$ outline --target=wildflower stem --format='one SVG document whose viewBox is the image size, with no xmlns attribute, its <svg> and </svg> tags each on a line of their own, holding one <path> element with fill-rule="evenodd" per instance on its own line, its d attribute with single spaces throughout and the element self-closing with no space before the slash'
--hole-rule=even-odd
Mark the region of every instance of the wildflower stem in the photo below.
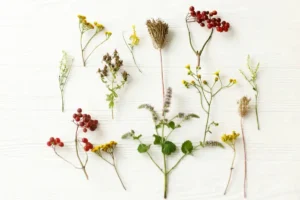
<svg viewBox="0 0 300 200">
<path fill-rule="evenodd" d="M 113 153 L 111 153 L 112 158 L 113 162 L 113 166 L 118 177 L 124 189 L 125 191 L 126 189 L 126 188 L 121 178 L 116 166 L 115 158 Z"/>
<path fill-rule="evenodd" d="M 74 167 L 74 168 L 79 169 L 83 169 L 74 165 L 74 164 L 67 160 L 63 157 L 61 155 L 60 156 L 53 145 L 52 147 L 56 155 L 63 160 Z"/>
<path fill-rule="evenodd" d="M 142 72 L 138 66 L 136 62 L 135 57 L 133 53 L 133 48 L 129 48 L 131 47 L 128 45 L 124 36 L 124 31 L 122 34 L 124 42 L 129 50 L 131 54 L 135 65 L 141 73 L 142 73 Z"/>
<path fill-rule="evenodd" d="M 88 181 L 89 178 L 87 173 L 86 170 L 85 166 L 82 161 L 79 154 L 78 143 L 78 133 L 79 125 L 77 125 L 75 136 L 75 142 L 76 154 L 81 166 L 81 168 L 83 171 Z"/>
<path fill-rule="evenodd" d="M 113 92 L 114 90 L 114 77 L 116 76 L 113 76 L 111 83 L 111 86 Z M 114 104 L 111 108 L 111 111 L 112 119 L 114 119 Z M 113 100 L 114 102 L 114 99 Z"/>
<path fill-rule="evenodd" d="M 104 40 L 94 48 L 86 58 L 84 62 L 85 64 L 89 58 L 95 50 L 109 39 L 109 37 L 105 37 L 107 38 Z"/>
<path fill-rule="evenodd" d="M 164 102 L 165 94 L 164 79 L 163 65 L 162 56 L 162 49 L 161 48 L 159 49 L 160 55 L 160 60 L 161 70 L 161 74 L 162 88 L 163 102 L 164 104 L 165 100 Z"/>
<path fill-rule="evenodd" d="M 246 145 L 244 133 L 243 121 L 243 117 L 241 117 L 240 123 L 241 127 L 242 137 L 243 142 L 244 154 L 244 198 L 248 197 L 247 196 L 246 188 L 247 182 L 247 158 Z"/>
<path fill-rule="evenodd" d="M 63 113 L 64 111 L 64 98 L 63 89 L 61 89 L 61 107 Z"/>
<path fill-rule="evenodd" d="M 187 155 L 189 154 L 185 154 L 181 156 L 181 157 L 177 162 L 167 173 L 168 174 L 178 166 L 180 162 L 184 159 L 186 155 Z"/>
<path fill-rule="evenodd" d="M 186 18 L 186 26 L 188 31 L 189 41 L 191 47 L 195 54 L 197 55 L 198 53 L 193 46 L 191 37 L 191 33 L 188 25 L 188 19 L 189 13 Z"/>
<path fill-rule="evenodd" d="M 168 179 L 167 164 L 167 158 L 165 154 L 163 154 L 164 169 L 163 174 L 164 172 L 164 196 L 165 200 L 167 198 L 168 184 Z M 165 124 L 163 124 L 162 129 L 162 138 L 164 138 Z"/>
<path fill-rule="evenodd" d="M 255 102 L 255 108 L 256 116 L 257 126 L 258 130 L 260 130 L 260 126 L 258 112 L 258 92 L 256 88 Z"/>
<path fill-rule="evenodd" d="M 83 50 L 84 51 L 92 40 L 98 33 L 96 31 L 95 34 L 92 36 L 91 37 L 84 47 Z"/>
<path fill-rule="evenodd" d="M 224 190 L 224 195 L 226 195 L 229 185 L 231 180 L 234 164 L 236 156 L 236 154 L 235 145 L 231 148 L 233 148 L 234 153 L 231 166 L 230 171 L 229 177 L 225 191 Z"/>
<path fill-rule="evenodd" d="M 82 43 L 83 32 L 81 31 L 80 41 L 81 53 L 83 65 L 85 68 L 86 64 L 86 63 L 84 59 L 84 51 Z"/>
<path fill-rule="evenodd" d="M 207 117 L 206 122 L 204 136 L 203 143 L 204 145 L 206 141 L 206 137 L 208 130 L 209 132 L 208 127 L 209 119 L 210 115 L 210 111 L 211 107 L 212 99 L 213 98 L 211 94 L 210 98 L 210 102 L 209 100 L 208 104 Z"/>
</svg>

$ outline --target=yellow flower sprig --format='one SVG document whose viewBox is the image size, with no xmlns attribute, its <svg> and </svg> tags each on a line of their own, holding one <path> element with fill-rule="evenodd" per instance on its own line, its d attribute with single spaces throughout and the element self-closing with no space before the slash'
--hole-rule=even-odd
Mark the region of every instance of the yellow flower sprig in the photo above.
<svg viewBox="0 0 300 200">
<path fill-rule="evenodd" d="M 86 16 L 80 15 L 78 15 L 79 23 L 80 37 L 80 41 L 81 53 L 83 64 L 85 67 L 87 61 L 95 50 L 110 38 L 112 34 L 111 32 L 105 32 L 105 38 L 101 43 L 94 47 L 94 49 L 86 56 L 84 56 L 84 54 L 91 41 L 100 33 L 106 28 L 101 24 L 97 22 L 91 23 L 86 20 Z M 92 30 L 94 31 L 94 33 L 89 39 L 85 45 L 83 45 L 83 36 L 85 32 Z"/>
<path fill-rule="evenodd" d="M 118 177 L 125 191 L 126 189 L 126 188 L 121 178 L 116 165 L 114 152 L 117 145 L 117 142 L 113 141 L 109 141 L 111 142 L 95 146 L 93 148 L 91 151 L 93 152 L 106 162 L 112 166 L 113 166 Z M 103 156 L 103 154 L 108 154 L 111 158 L 112 161 L 110 161 Z"/>
<path fill-rule="evenodd" d="M 139 45 L 140 39 L 137 35 L 135 27 L 135 25 L 132 26 L 133 32 L 130 36 L 129 38 L 130 42 L 127 42 L 125 38 L 124 33 L 123 34 L 123 39 L 132 56 L 134 63 L 140 72 L 142 72 L 136 62 L 136 60 L 133 52 L 134 48 L 134 47 Z"/>
<path fill-rule="evenodd" d="M 236 131 L 232 131 L 232 133 L 230 134 L 223 134 L 221 138 L 223 142 L 227 144 L 228 146 L 232 148 L 234 153 L 231 166 L 230 171 L 229 177 L 226 188 L 225 187 L 224 195 L 226 195 L 231 179 L 233 170 L 234 168 L 234 164 L 236 156 L 236 145 L 235 147 L 236 141 L 240 135 L 241 134 L 234 132 Z"/>
<path fill-rule="evenodd" d="M 213 121 L 210 122 L 210 120 L 211 106 L 214 98 L 218 93 L 224 89 L 229 88 L 236 84 L 237 83 L 236 79 L 230 78 L 227 84 L 223 83 L 219 70 L 213 73 L 213 77 L 214 79 L 212 84 L 208 84 L 210 83 L 205 79 L 204 79 L 200 73 L 201 67 L 199 66 L 196 67 L 195 71 L 192 71 L 191 67 L 192 66 L 188 65 L 184 67 L 187 69 L 187 74 L 193 78 L 189 81 L 185 80 L 182 81 L 183 85 L 187 88 L 194 87 L 198 92 L 200 96 L 200 103 L 203 110 L 206 114 L 206 123 L 204 133 L 204 137 L 202 143 L 206 145 L 206 139 L 207 133 L 212 133 L 211 128 L 213 126 L 217 126 L 218 123 L 217 123 Z"/>
</svg>

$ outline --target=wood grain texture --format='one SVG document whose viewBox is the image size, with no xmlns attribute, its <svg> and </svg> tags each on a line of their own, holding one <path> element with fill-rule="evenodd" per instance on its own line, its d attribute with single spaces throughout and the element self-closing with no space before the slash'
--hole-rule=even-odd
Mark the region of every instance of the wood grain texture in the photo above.
<svg viewBox="0 0 300 200">
<path fill-rule="evenodd" d="M 220 68 L 222 77 L 227 80 L 232 77 L 238 79 L 238 85 L 220 93 L 212 107 L 212 118 L 221 124 L 208 139 L 218 140 L 222 133 L 240 129 L 236 101 L 243 95 L 253 96 L 251 89 L 239 73 L 237 69 L 246 68 L 246 58 L 249 53 L 255 63 L 260 61 L 259 83 L 261 95 L 259 101 L 259 111 L 261 122 L 261 131 L 256 131 L 255 114 L 251 113 L 245 122 L 245 130 L 248 143 L 249 171 L 248 200 L 300 200 L 299 172 L 300 164 L 300 140 L 298 124 L 300 120 L 300 108 L 298 87 L 300 78 L 300 42 L 299 37 L 300 25 L 299 0 L 275 1 L 206 0 L 208 1 L 160 0 L 143 1 L 135 0 L 120 1 L 88 0 L 83 1 L 69 0 L 1 0 L 0 5 L 0 112 L 1 132 L 0 155 L 1 162 L 0 175 L 2 184 L 1 199 L 11 200 L 120 199 L 135 200 L 139 199 L 150 200 L 162 199 L 163 187 L 163 177 L 146 156 L 136 153 L 137 144 L 133 141 L 121 140 L 121 134 L 133 129 L 144 135 L 144 142 L 152 142 L 153 127 L 150 114 L 146 111 L 137 109 L 138 105 L 151 102 L 159 111 L 161 106 L 161 93 L 159 59 L 159 54 L 153 47 L 145 25 L 146 19 L 160 17 L 170 25 L 170 33 L 167 46 L 163 53 L 164 70 L 167 86 L 173 87 L 174 95 L 171 115 L 181 111 L 198 113 L 201 118 L 186 123 L 173 137 L 176 144 L 180 144 L 185 140 L 199 141 L 203 136 L 204 118 L 200 108 L 198 94 L 192 89 L 187 90 L 180 82 L 184 79 L 188 79 L 184 66 L 188 64 L 195 65 L 197 60 L 189 46 L 184 20 L 188 8 L 192 4 L 198 9 L 218 10 L 220 16 L 231 23 L 232 29 L 226 34 L 215 34 L 204 52 L 202 61 L 203 75 L 212 79 L 211 73 Z M 227 196 L 222 195 L 227 179 L 232 153 L 229 149 L 204 149 L 186 158 L 170 177 L 169 200 L 243 200 L 243 166 L 242 147 L 239 142 L 236 163 L 232 183 Z M 59 136 L 71 145 L 75 128 L 71 121 L 72 114 L 77 107 L 81 107 L 100 120 L 100 129 L 92 133 L 90 137 L 100 143 L 114 139 L 119 142 L 117 155 L 119 170 L 128 190 L 124 192 L 112 169 L 96 157 L 91 155 L 88 171 L 92 180 L 86 181 L 81 171 L 75 170 L 58 158 L 44 145 L 50 136 Z M 116 108 L 116 119 L 112 122 L 105 98 L 106 91 L 96 72 L 102 65 L 101 61 L 103 53 L 112 52 L 116 47 L 130 75 L 129 83 L 121 93 Z M 79 36 L 77 14 L 84 14 L 92 21 L 98 21 L 114 34 L 112 38 L 91 57 L 86 68 L 82 68 L 79 46 Z M 61 50 L 65 50 L 75 58 L 69 81 L 66 86 L 65 95 L 65 113 L 60 113 L 60 97 L 57 76 Z M 122 31 L 128 38 L 132 24 L 136 25 L 141 41 L 135 52 L 137 60 L 144 74 L 138 72 L 122 39 Z M 208 35 L 208 31 L 192 25 L 193 39 L 198 49 Z M 74 148 L 70 146 L 60 151 L 68 158 L 75 161 Z M 161 162 L 160 149 L 152 148 L 154 158 Z M 181 153 L 176 153 L 168 165 L 173 165 Z"/>
</svg>

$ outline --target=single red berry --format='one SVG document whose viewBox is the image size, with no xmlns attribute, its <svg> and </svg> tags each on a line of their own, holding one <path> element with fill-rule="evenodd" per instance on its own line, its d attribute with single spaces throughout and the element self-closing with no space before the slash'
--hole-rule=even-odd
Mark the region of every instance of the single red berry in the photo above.
<svg viewBox="0 0 300 200">
<path fill-rule="evenodd" d="M 222 21 L 222 25 L 226 24 L 226 21 Z"/>
<path fill-rule="evenodd" d="M 196 15 L 199 15 L 200 13 L 200 11 L 198 11 L 197 10 Z"/>
<path fill-rule="evenodd" d="M 213 26 L 212 24 L 207 24 L 207 26 L 210 30 Z"/>
<path fill-rule="evenodd" d="M 79 107 L 77 110 L 78 113 L 81 113 L 82 111 L 81 107 L 80 109 Z"/>
<path fill-rule="evenodd" d="M 75 119 L 77 122 L 80 121 L 80 117 L 76 117 Z"/>
<path fill-rule="evenodd" d="M 77 114 L 75 112 L 73 115 L 74 120 L 77 116 Z"/>
<path fill-rule="evenodd" d="M 226 23 L 226 25 L 229 29 L 230 26 L 230 23 Z"/>
<path fill-rule="evenodd" d="M 228 28 L 226 27 L 223 28 L 224 32 L 228 32 Z"/>
<path fill-rule="evenodd" d="M 221 22 L 221 19 L 219 18 L 216 19 L 218 20 L 216 21 Z"/>
<path fill-rule="evenodd" d="M 93 146 L 92 144 L 88 142 L 86 145 L 90 150 L 91 148 L 92 150 Z"/>
<path fill-rule="evenodd" d="M 207 19 L 206 21 L 207 23 L 211 23 L 211 19 Z"/>
<path fill-rule="evenodd" d="M 52 142 L 53 145 L 57 145 L 57 142 L 55 141 Z"/>
<path fill-rule="evenodd" d="M 197 23 L 201 23 L 203 21 L 201 19 L 197 18 L 196 22 L 197 20 Z"/>
<path fill-rule="evenodd" d="M 194 11 L 192 11 L 191 14 L 191 16 L 195 17 L 196 16 L 196 12 Z"/>
<path fill-rule="evenodd" d="M 84 122 L 80 122 L 79 124 L 82 128 L 84 126 Z"/>
<path fill-rule="evenodd" d="M 88 143 L 88 139 L 86 138 L 82 138 L 82 142 L 84 143 Z"/>
<path fill-rule="evenodd" d="M 60 138 L 56 138 L 56 142 L 59 143 L 60 143 L 61 139 L 60 141 Z"/>
<path fill-rule="evenodd" d="M 213 11 L 212 12 L 213 15 L 217 15 L 217 11 L 215 10 Z"/>
<path fill-rule="evenodd" d="M 86 116 L 84 119 L 84 122 L 89 122 L 89 120 Z"/>
<path fill-rule="evenodd" d="M 52 142 L 48 141 L 47 144 L 47 146 L 50 146 L 48 147 L 52 146 Z"/>
<path fill-rule="evenodd" d="M 192 6 L 190 6 L 189 10 L 192 11 L 194 11 L 194 7 Z"/>
<path fill-rule="evenodd" d="M 204 23 L 200 23 L 200 26 L 203 27 L 206 25 Z"/>
<path fill-rule="evenodd" d="M 97 125 L 98 125 L 98 120 L 94 120 L 94 124 Z"/>
<path fill-rule="evenodd" d="M 86 133 L 87 132 L 87 128 L 83 128 L 83 132 Z"/>
<path fill-rule="evenodd" d="M 213 15 L 212 11 L 210 14 L 209 12 L 209 16 L 213 16 Z"/>
<path fill-rule="evenodd" d="M 219 32 L 223 32 L 223 27 L 220 27 L 219 30 Z"/>
<path fill-rule="evenodd" d="M 84 151 L 86 151 L 86 152 L 90 150 L 90 149 L 87 145 L 85 146 L 84 147 Z"/>
<path fill-rule="evenodd" d="M 64 147 L 64 143 L 62 142 L 61 142 L 57 144 L 59 145 L 57 146 Z"/>
<path fill-rule="evenodd" d="M 50 137 L 49 141 L 52 142 L 56 141 L 55 140 L 54 137 Z"/>
</svg>

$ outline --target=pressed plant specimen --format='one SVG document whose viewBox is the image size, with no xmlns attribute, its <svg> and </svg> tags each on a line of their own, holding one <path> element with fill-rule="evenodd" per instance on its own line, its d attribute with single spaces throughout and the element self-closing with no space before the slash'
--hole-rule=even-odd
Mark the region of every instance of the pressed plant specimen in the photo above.
<svg viewBox="0 0 300 200">
<path fill-rule="evenodd" d="M 163 21 L 159 19 L 156 20 L 152 19 L 151 20 L 147 20 L 146 25 L 147 26 L 150 37 L 151 37 L 154 48 L 159 50 L 160 58 L 161 75 L 162 89 L 162 96 L 164 99 L 165 95 L 164 78 L 163 66 L 163 62 L 162 49 L 165 47 L 167 39 L 168 31 L 169 29 L 168 24 Z"/>
<path fill-rule="evenodd" d="M 216 71 L 214 74 L 214 78 L 212 82 L 213 83 L 210 83 L 205 79 L 201 76 L 200 72 L 201 68 L 197 66 L 195 71 L 192 71 L 190 65 L 187 65 L 186 68 L 188 71 L 188 75 L 193 79 L 190 81 L 183 80 L 182 84 L 184 84 L 186 88 L 188 88 L 192 87 L 196 89 L 199 94 L 200 98 L 200 103 L 201 107 L 206 115 L 206 120 L 204 132 L 204 137 L 202 141 L 203 145 L 205 145 L 206 141 L 207 133 L 212 133 L 212 132 L 211 128 L 214 126 L 218 126 L 218 123 L 210 120 L 211 110 L 211 106 L 213 102 L 213 99 L 224 89 L 232 87 L 237 82 L 236 79 L 231 79 L 226 83 L 223 82 L 221 77 L 220 76 L 220 71 Z"/>
<path fill-rule="evenodd" d="M 232 147 L 233 153 L 233 157 L 230 169 L 230 172 L 228 180 L 224 193 L 224 195 L 226 195 L 228 188 L 230 184 L 231 179 L 234 167 L 235 160 L 236 156 L 236 141 L 240 134 L 234 131 L 230 134 L 223 134 L 221 138 L 223 142 L 227 144 L 231 149 Z"/>
<path fill-rule="evenodd" d="M 258 112 L 258 98 L 259 92 L 257 82 L 256 83 L 257 77 L 257 73 L 259 69 L 260 63 L 257 64 L 256 67 L 252 67 L 250 63 L 250 57 L 248 54 L 247 61 L 247 67 L 250 73 L 250 77 L 247 76 L 244 72 L 245 71 L 240 70 L 240 72 L 251 86 L 255 93 L 255 109 L 257 125 L 258 130 L 260 130 L 260 126 Z"/>
<path fill-rule="evenodd" d="M 139 106 L 140 109 L 144 109 L 148 110 L 151 114 L 154 125 L 154 129 L 155 133 L 153 136 L 154 140 L 153 144 L 160 147 L 163 158 L 163 165 L 161 166 L 154 160 L 150 152 L 151 144 L 146 144 L 141 141 L 142 134 L 137 135 L 133 130 L 123 135 L 122 139 L 129 138 L 136 140 L 140 143 L 137 149 L 139 153 L 144 153 L 148 155 L 148 156 L 158 169 L 162 173 L 164 177 L 164 198 L 167 198 L 168 184 L 168 177 L 170 174 L 179 164 L 186 156 L 191 154 L 195 150 L 201 146 L 200 144 L 194 146 L 190 140 L 186 140 L 181 146 L 182 155 L 173 167 L 168 167 L 168 160 L 170 157 L 170 155 L 176 151 L 178 147 L 170 140 L 170 137 L 174 131 L 182 126 L 183 122 L 187 121 L 193 118 L 200 118 L 195 114 L 188 114 L 180 113 L 170 118 L 167 117 L 167 113 L 169 112 L 171 102 L 172 92 L 171 88 L 168 88 L 163 106 L 162 114 L 160 116 L 158 113 L 154 108 L 154 107 L 148 104 L 143 104 Z"/>
<path fill-rule="evenodd" d="M 217 15 L 217 11 L 216 10 L 212 11 L 196 11 L 194 7 L 192 5 L 189 9 L 189 12 L 186 17 L 186 26 L 188 31 L 189 41 L 191 47 L 197 58 L 197 65 L 195 66 L 199 67 L 201 66 L 200 64 L 201 56 L 207 44 L 212 37 L 215 28 L 217 32 L 228 32 L 228 31 L 230 27 L 230 23 L 227 22 L 216 16 Z M 189 23 L 194 23 L 194 22 L 199 24 L 202 27 L 206 27 L 211 30 L 209 36 L 202 46 L 201 50 L 196 50 L 192 41 L 192 37 L 191 32 L 189 27 Z"/>
<path fill-rule="evenodd" d="M 103 25 L 98 23 L 99 22 L 94 22 L 94 24 L 91 23 L 87 21 L 85 16 L 79 15 L 78 16 L 79 21 L 80 39 L 81 56 L 82 58 L 83 66 L 86 66 L 86 64 L 88 60 L 94 51 L 104 43 L 111 37 L 112 33 L 107 31 L 105 32 L 105 36 L 104 40 L 97 45 L 86 55 L 85 54 L 86 51 L 89 45 L 93 40 L 97 36 L 104 30 L 104 26 Z M 83 37 L 88 31 L 92 31 L 94 32 L 90 38 L 89 38 L 84 46 L 83 42 Z"/>
<path fill-rule="evenodd" d="M 100 75 L 101 80 L 106 86 L 109 91 L 109 94 L 107 94 L 106 102 L 107 100 L 109 104 L 109 107 L 111 110 L 112 119 L 114 119 L 114 112 L 115 102 L 118 97 L 117 91 L 124 87 L 128 79 L 129 74 L 124 70 L 121 70 L 122 65 L 123 67 L 123 62 L 120 58 L 118 53 L 116 49 L 112 55 L 107 54 L 103 56 L 103 61 L 105 64 L 103 69 L 98 68 L 98 72 Z M 121 81 L 118 77 L 119 73 L 121 76 Z"/>
<path fill-rule="evenodd" d="M 63 55 L 61 61 L 60 60 L 59 71 L 59 85 L 61 96 L 61 107 L 63 113 L 64 111 L 64 90 L 66 83 L 68 79 L 69 74 L 71 70 L 73 59 L 73 58 L 68 55 L 65 51 L 62 51 Z"/>
<path fill-rule="evenodd" d="M 247 155 L 246 146 L 244 130 L 244 126 L 243 124 L 244 118 L 249 112 L 250 108 L 249 103 L 252 100 L 245 96 L 239 100 L 239 105 L 238 109 L 240 117 L 240 122 L 242 137 L 244 152 L 244 198 L 248 197 L 247 196 Z"/>
<path fill-rule="evenodd" d="M 132 26 L 133 32 L 132 34 L 131 34 L 129 38 L 130 42 L 127 42 L 125 38 L 124 33 L 123 34 L 123 39 L 126 45 L 130 52 L 135 65 L 140 72 L 142 72 L 136 62 L 136 60 L 133 52 L 134 48 L 134 47 L 138 45 L 140 41 L 140 39 L 137 35 L 135 27 L 135 25 Z"/>
<path fill-rule="evenodd" d="M 52 136 L 50 139 L 47 143 L 48 146 L 52 147 L 56 155 L 62 159 L 66 162 L 70 164 L 77 169 L 82 169 L 87 179 L 89 178 L 86 170 L 86 166 L 88 162 L 88 156 L 87 152 L 84 160 L 80 155 L 79 149 L 83 149 L 86 152 L 92 149 L 93 149 L 93 144 L 89 142 L 88 143 L 88 140 L 81 141 L 79 138 L 79 134 L 81 130 L 83 133 L 87 133 L 89 131 L 87 130 L 94 131 L 97 129 L 98 125 L 98 120 L 93 120 L 89 114 L 82 114 L 82 109 L 78 108 L 76 113 L 73 114 L 73 121 L 76 127 L 75 135 L 75 139 L 74 141 L 75 143 L 76 155 L 80 165 L 79 167 L 69 161 L 59 154 L 56 150 L 57 145 L 63 148 L 64 144 L 64 143 L 60 142 L 59 138 L 54 139 Z"/>
<path fill-rule="evenodd" d="M 93 152 L 106 162 L 111 165 L 114 169 L 121 183 L 125 191 L 126 189 L 126 188 L 121 178 L 117 168 L 116 164 L 114 152 L 117 145 L 117 142 L 113 141 L 109 141 L 111 142 L 95 146 L 91 151 Z M 104 154 L 106 154 L 111 157 L 111 161 L 110 161 L 106 158 Z"/>
</svg>

